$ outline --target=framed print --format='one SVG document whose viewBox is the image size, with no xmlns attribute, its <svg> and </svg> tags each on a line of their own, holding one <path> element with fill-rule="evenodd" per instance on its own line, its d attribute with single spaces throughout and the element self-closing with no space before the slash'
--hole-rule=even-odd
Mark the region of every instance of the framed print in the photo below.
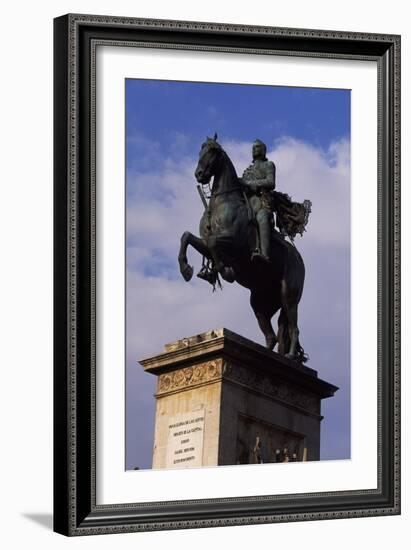
<svg viewBox="0 0 411 550">
<path fill-rule="evenodd" d="M 55 19 L 55 146 L 54 151 L 55 211 L 54 530 L 67 536 L 396 514 L 400 512 L 400 340 L 400 36 L 82 15 L 68 15 Z"/>
</svg>

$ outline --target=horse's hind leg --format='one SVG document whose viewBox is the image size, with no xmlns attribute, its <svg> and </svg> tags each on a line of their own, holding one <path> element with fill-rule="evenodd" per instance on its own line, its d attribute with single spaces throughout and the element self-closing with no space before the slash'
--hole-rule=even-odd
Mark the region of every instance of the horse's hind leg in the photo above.
<svg viewBox="0 0 411 550">
<path fill-rule="evenodd" d="M 288 329 L 290 340 L 290 346 L 288 352 L 286 353 L 286 357 L 295 358 L 298 350 L 300 346 L 299 343 L 299 330 L 297 322 L 298 321 L 297 304 L 293 304 L 293 305 L 287 308 L 288 325 Z"/>
<path fill-rule="evenodd" d="M 298 316 L 298 298 L 296 292 L 291 292 L 286 282 L 283 280 L 282 289 L 282 308 L 279 320 L 279 326 L 281 323 L 281 331 L 282 351 L 287 358 L 295 358 L 300 348 L 299 339 Z"/>
<path fill-rule="evenodd" d="M 276 336 L 271 323 L 271 319 L 275 311 L 272 313 L 270 313 L 271 308 L 268 307 L 267 302 L 267 297 L 261 293 L 251 291 L 250 302 L 253 310 L 258 322 L 259 326 L 265 337 L 266 343 L 266 347 L 271 350 L 276 346 L 277 340 Z"/>
<path fill-rule="evenodd" d="M 278 347 L 278 353 L 282 355 L 286 354 L 289 347 L 289 337 L 287 323 L 287 318 L 284 309 L 281 309 L 280 314 L 278 320 L 278 329 L 277 333 Z"/>
</svg>

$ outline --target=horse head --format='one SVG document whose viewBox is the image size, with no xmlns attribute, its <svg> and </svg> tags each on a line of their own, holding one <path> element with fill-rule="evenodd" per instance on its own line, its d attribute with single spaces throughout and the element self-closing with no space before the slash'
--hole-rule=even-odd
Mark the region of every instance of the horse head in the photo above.
<svg viewBox="0 0 411 550">
<path fill-rule="evenodd" d="M 222 155 L 224 155 L 224 151 L 221 146 L 217 141 L 217 134 L 215 134 L 213 138 L 208 137 L 201 147 L 198 164 L 195 173 L 196 180 L 203 185 L 208 184 L 212 176 L 215 175 L 218 169 Z"/>
</svg>

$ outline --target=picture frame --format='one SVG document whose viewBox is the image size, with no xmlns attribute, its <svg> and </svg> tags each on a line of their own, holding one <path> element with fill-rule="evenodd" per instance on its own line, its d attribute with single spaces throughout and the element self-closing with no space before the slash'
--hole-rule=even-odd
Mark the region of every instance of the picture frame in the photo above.
<svg viewBox="0 0 411 550">
<path fill-rule="evenodd" d="M 69 536 L 174 529 L 400 514 L 400 36 L 389 35 L 177 21 L 69 14 L 54 20 L 54 365 L 54 531 Z M 377 390 L 377 487 L 342 491 L 239 496 L 235 497 L 141 502 L 129 503 L 97 504 L 96 497 L 98 477 L 96 462 L 97 408 L 96 322 L 98 322 L 96 244 L 99 238 L 96 228 L 96 81 L 97 77 L 96 50 L 103 43 L 130 49 L 144 47 L 253 55 L 280 55 L 285 57 L 340 59 L 375 62 L 377 66 L 377 166 L 377 243 L 378 247 Z"/>
</svg>

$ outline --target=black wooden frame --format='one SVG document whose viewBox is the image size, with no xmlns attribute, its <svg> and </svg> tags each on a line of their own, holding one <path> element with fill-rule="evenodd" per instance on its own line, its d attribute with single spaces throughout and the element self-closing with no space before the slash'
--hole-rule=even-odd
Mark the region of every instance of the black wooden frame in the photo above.
<svg viewBox="0 0 411 550">
<path fill-rule="evenodd" d="M 217 526 L 396 514 L 400 513 L 400 159 L 400 36 L 296 29 L 81 15 L 67 15 L 54 20 L 54 110 L 55 302 L 54 369 L 54 530 L 65 535 L 74 535 Z M 99 43 L 137 47 L 167 47 L 198 50 L 343 58 L 377 61 L 378 67 L 378 197 L 378 489 L 328 493 L 233 498 L 140 504 L 95 505 L 95 444 L 95 202 L 94 151 L 95 49 Z"/>
</svg>

